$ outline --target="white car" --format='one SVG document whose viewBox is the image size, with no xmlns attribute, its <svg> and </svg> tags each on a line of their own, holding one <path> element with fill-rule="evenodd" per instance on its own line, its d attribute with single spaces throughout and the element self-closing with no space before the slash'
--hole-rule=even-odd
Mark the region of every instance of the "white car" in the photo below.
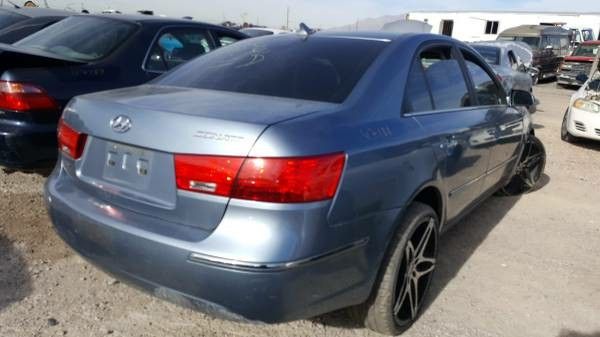
<svg viewBox="0 0 600 337">
<path fill-rule="evenodd" d="M 244 28 L 239 31 L 247 35 L 252 38 L 255 37 L 265 36 L 270 35 L 289 34 L 292 32 L 290 31 L 277 29 L 265 28 L 258 27 L 254 27 L 250 28 Z"/>
<path fill-rule="evenodd" d="M 600 140 L 600 71 L 596 71 L 593 76 L 585 81 L 584 85 L 572 96 L 569 106 L 565 114 L 561 130 L 561 137 L 564 141 L 573 142 L 580 138 L 584 138 L 596 140 Z"/>
</svg>

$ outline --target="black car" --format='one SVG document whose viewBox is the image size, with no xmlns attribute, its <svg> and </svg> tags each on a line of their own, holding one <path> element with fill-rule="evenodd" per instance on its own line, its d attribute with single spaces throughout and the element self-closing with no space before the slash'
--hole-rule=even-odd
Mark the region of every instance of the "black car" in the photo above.
<svg viewBox="0 0 600 337">
<path fill-rule="evenodd" d="M 12 45 L 0 44 L 0 165 L 10 168 L 32 169 L 52 165 L 57 156 L 56 128 L 61 112 L 70 99 L 78 95 L 99 91 L 142 84 L 175 67 L 195 57 L 245 38 L 243 34 L 222 27 L 186 20 L 161 18 L 148 16 L 102 15 L 76 15 L 65 19 Z"/>
<path fill-rule="evenodd" d="M 69 16 L 73 15 L 73 12 L 42 8 L 0 8 L 0 43 L 4 43 L 11 44 L 45 28 Z"/>
</svg>

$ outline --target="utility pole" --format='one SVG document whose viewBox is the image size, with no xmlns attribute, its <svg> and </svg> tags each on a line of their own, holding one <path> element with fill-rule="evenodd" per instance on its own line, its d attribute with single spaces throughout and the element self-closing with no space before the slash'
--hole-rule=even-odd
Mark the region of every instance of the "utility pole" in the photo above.
<svg viewBox="0 0 600 337">
<path fill-rule="evenodd" d="M 290 8 L 291 7 L 287 6 L 286 15 L 286 30 L 289 30 L 289 22 L 290 12 Z"/>
</svg>

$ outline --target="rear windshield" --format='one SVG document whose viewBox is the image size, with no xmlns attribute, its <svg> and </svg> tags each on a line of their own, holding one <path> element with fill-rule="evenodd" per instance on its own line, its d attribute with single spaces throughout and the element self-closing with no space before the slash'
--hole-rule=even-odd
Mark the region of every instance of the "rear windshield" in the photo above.
<svg viewBox="0 0 600 337">
<path fill-rule="evenodd" d="M 498 65 L 500 64 L 500 52 L 499 48 L 497 48 L 486 46 L 479 46 L 476 45 L 472 46 L 489 64 Z"/>
<path fill-rule="evenodd" d="M 515 36 L 502 36 L 498 38 L 500 39 L 498 40 L 517 41 L 523 42 L 528 45 L 533 49 L 539 49 L 540 41 L 540 37 Z"/>
<path fill-rule="evenodd" d="M 24 39 L 14 44 L 16 46 L 32 49 L 40 50 L 68 58 L 84 61 L 91 61 L 100 59 L 107 56 L 127 38 L 132 34 L 137 25 L 131 23 L 107 18 L 75 16 L 63 20 Z"/>
<path fill-rule="evenodd" d="M 0 9 L 0 30 L 20 21 L 27 19 L 27 17 L 22 15 L 3 10 Z"/>
<path fill-rule="evenodd" d="M 597 54 L 600 47 L 600 45 L 580 45 L 574 52 L 572 55 L 574 56 L 591 57 L 595 57 Z"/>
<path fill-rule="evenodd" d="M 387 42 L 376 40 L 311 36 L 307 38 L 295 35 L 279 35 L 246 40 L 212 52 L 186 64 L 158 79 L 155 83 L 161 85 L 187 87 L 310 100 L 337 103 L 343 102 L 372 63 L 386 46 Z"/>
</svg>

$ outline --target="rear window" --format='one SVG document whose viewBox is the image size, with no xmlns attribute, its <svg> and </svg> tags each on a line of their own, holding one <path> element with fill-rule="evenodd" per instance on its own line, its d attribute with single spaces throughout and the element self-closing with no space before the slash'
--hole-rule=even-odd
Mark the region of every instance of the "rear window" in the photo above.
<svg viewBox="0 0 600 337">
<path fill-rule="evenodd" d="M 0 10 L 0 30 L 20 21 L 27 19 L 27 17 L 22 15 L 13 13 L 8 11 Z"/>
<path fill-rule="evenodd" d="M 530 47 L 535 50 L 535 49 L 539 49 L 540 43 L 540 37 L 515 36 L 502 36 L 498 38 L 500 39 L 498 40 L 513 41 L 517 41 L 526 43 Z"/>
<path fill-rule="evenodd" d="M 159 79 L 154 83 L 162 85 L 198 88 L 271 96 L 338 103 L 343 102 L 353 89 L 368 68 L 387 45 L 384 41 L 312 36 L 307 38 L 297 35 L 277 35 L 279 36 L 245 40 L 210 53 L 188 63 Z"/>
<path fill-rule="evenodd" d="M 31 49 L 35 49 L 54 54 L 64 57 L 84 61 L 90 61 L 97 60 L 109 55 L 115 49 L 135 31 L 136 25 L 131 23 L 107 18 L 75 16 L 63 20 L 24 39 L 13 45 Z"/>
<path fill-rule="evenodd" d="M 500 63 L 500 50 L 497 48 L 485 46 L 478 46 L 476 45 L 472 47 L 490 64 L 497 65 L 501 64 Z"/>
</svg>

